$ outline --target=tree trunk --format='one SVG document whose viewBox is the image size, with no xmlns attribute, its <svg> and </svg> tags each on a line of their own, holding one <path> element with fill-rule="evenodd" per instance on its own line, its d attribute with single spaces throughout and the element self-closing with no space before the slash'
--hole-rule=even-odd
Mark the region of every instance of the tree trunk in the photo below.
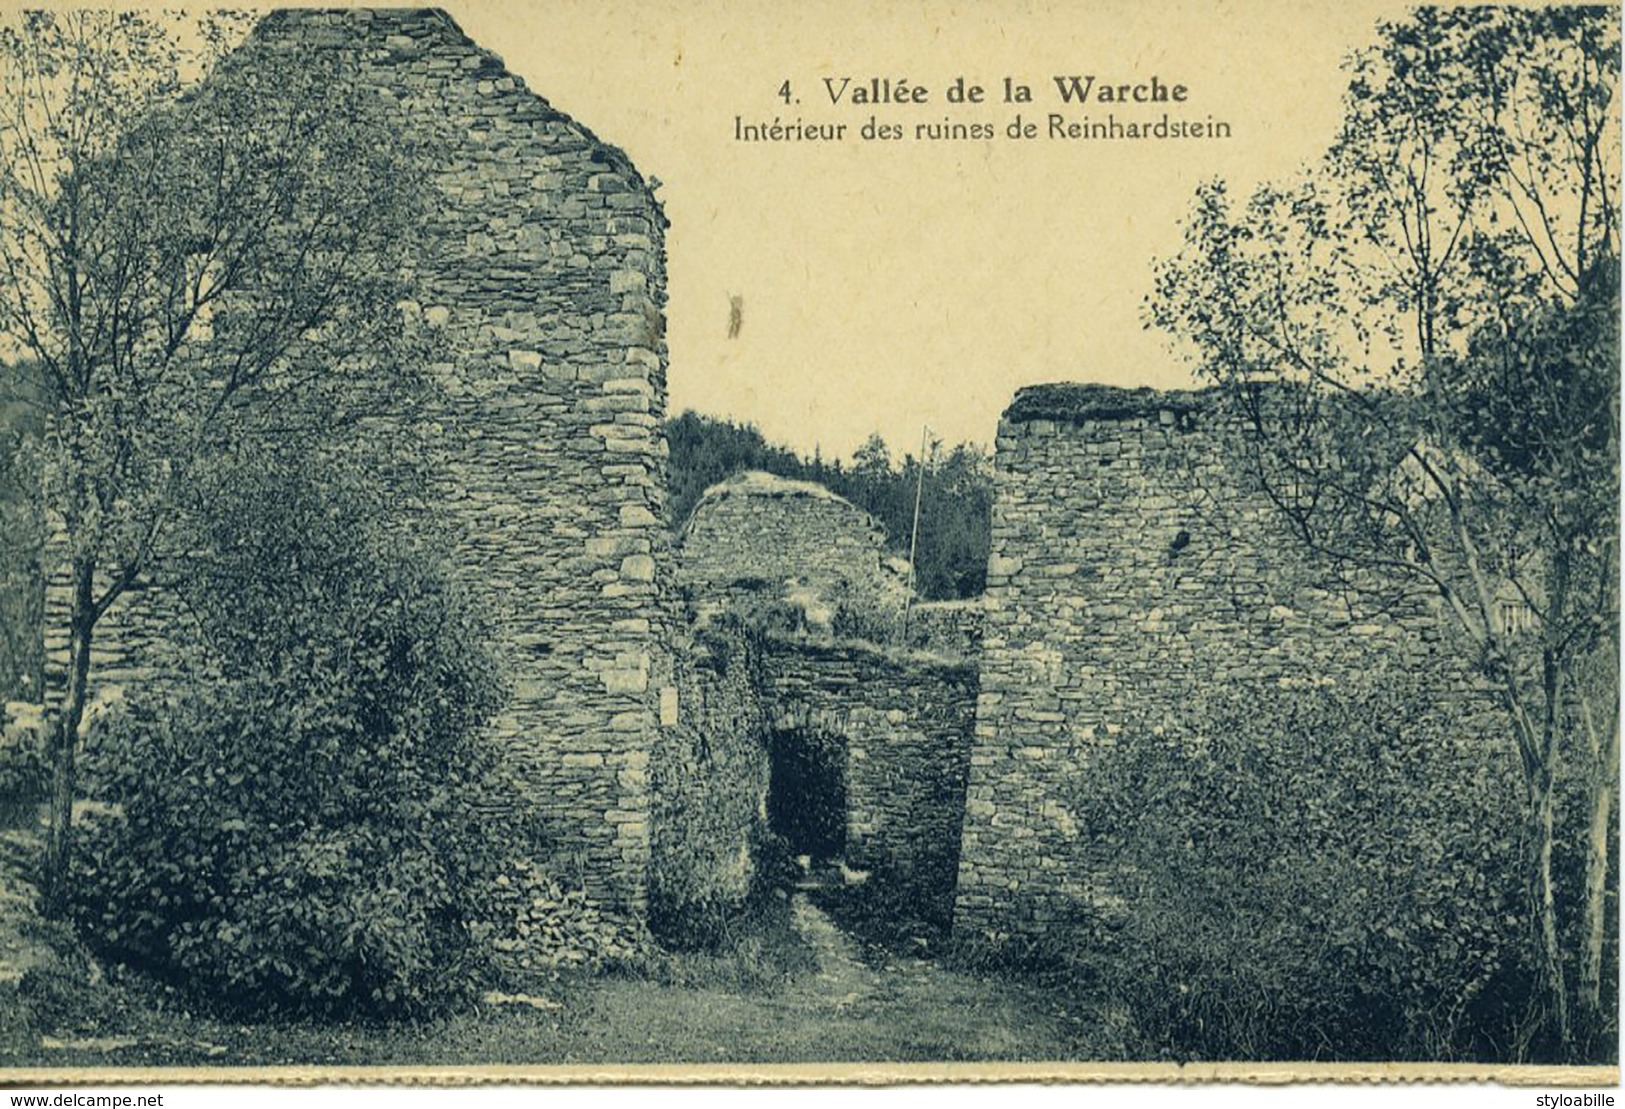
<svg viewBox="0 0 1625 1109">
<path fill-rule="evenodd" d="M 1528 840 L 1533 857 L 1527 877 L 1533 918 L 1538 936 L 1539 968 L 1549 1043 L 1545 1048 L 1546 1062 L 1568 1062 L 1577 1055 L 1570 1015 L 1564 956 L 1558 921 L 1552 866 L 1555 827 L 1555 792 L 1562 713 L 1568 676 L 1561 644 L 1553 641 L 1559 629 L 1550 621 L 1543 625 L 1540 664 L 1541 718 L 1528 785 Z M 1566 611 L 1570 570 L 1568 559 L 1559 551 L 1551 558 L 1547 578 L 1547 598 L 1553 612 Z"/>
<path fill-rule="evenodd" d="M 44 874 L 44 909 L 48 916 L 60 918 L 66 916 L 69 904 L 73 804 L 76 792 L 76 745 L 86 703 L 92 638 L 96 616 L 94 600 L 94 562 L 75 558 L 72 569 L 73 589 L 67 687 L 52 742 L 52 781 Z"/>
<path fill-rule="evenodd" d="M 1529 783 L 1527 819 L 1528 867 L 1526 874 L 1544 1007 L 1543 1022 L 1549 1041 L 1542 1054 L 1550 1056 L 1541 1061 L 1558 1062 L 1566 1058 L 1572 1046 L 1564 966 L 1559 936 L 1552 872 L 1552 856 L 1554 836 L 1553 754 L 1548 750 L 1536 774 Z"/>
<path fill-rule="evenodd" d="M 1588 698 L 1581 697 L 1582 722 L 1586 732 L 1591 760 L 1589 788 L 1591 812 L 1587 840 L 1577 1011 L 1579 1027 L 1588 1050 L 1609 1031 L 1601 1003 L 1608 882 L 1612 841 L 1609 835 L 1618 786 L 1620 735 L 1614 703 L 1610 698 L 1606 743 L 1599 735 Z"/>
</svg>

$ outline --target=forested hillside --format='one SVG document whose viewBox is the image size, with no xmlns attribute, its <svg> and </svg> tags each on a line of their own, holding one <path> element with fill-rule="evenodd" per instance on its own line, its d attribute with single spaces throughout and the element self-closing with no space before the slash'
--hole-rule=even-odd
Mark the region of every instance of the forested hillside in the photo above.
<svg viewBox="0 0 1625 1109">
<path fill-rule="evenodd" d="M 733 474 L 748 470 L 762 470 L 789 478 L 816 481 L 870 512 L 885 527 L 892 550 L 907 557 L 921 462 L 910 452 L 897 459 L 877 433 L 856 452 L 851 465 L 804 458 L 787 448 L 768 442 L 757 428 L 701 415 L 690 410 L 666 422 L 670 449 L 668 511 L 670 526 L 680 529 L 705 489 Z M 985 584 L 992 497 L 992 461 L 981 447 L 967 442 L 946 450 L 934 442 L 925 463 L 916 558 L 918 592 L 931 599 L 954 599 L 979 595 Z"/>
</svg>

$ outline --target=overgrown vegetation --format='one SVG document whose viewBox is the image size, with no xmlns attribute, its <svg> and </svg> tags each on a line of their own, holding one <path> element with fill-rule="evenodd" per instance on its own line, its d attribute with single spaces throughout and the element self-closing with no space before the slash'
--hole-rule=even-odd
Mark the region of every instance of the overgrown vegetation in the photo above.
<svg viewBox="0 0 1625 1109">
<path fill-rule="evenodd" d="M 78 732 L 86 709 L 97 624 L 162 552 L 179 503 L 230 446 L 254 438 L 286 443 L 376 409 L 423 364 L 419 330 L 402 326 L 403 258 L 422 226 L 423 178 L 413 170 L 413 142 L 386 124 L 379 100 L 343 78 L 338 51 L 227 59 L 248 17 L 80 10 L 20 12 L 0 27 L 0 334 L 12 354 L 38 373 L 43 434 L 27 468 L 40 476 L 45 505 L 64 528 L 71 599 L 60 634 L 69 642 L 66 687 L 54 737 L 45 896 L 53 914 L 68 906 Z"/>
<path fill-rule="evenodd" d="M 1375 44 L 1352 56 L 1342 124 L 1323 158 L 1289 181 L 1265 183 L 1243 201 L 1217 180 L 1197 190 L 1180 253 L 1159 263 L 1149 320 L 1191 345 L 1196 373 L 1218 386 L 1240 430 L 1230 453 L 1334 583 L 1377 608 L 1422 600 L 1501 702 L 1503 741 L 1521 768 L 1488 820 L 1522 846 L 1523 919 L 1541 1020 L 1532 1056 L 1546 1062 L 1613 1058 L 1617 1049 L 1617 1003 L 1601 987 L 1613 976 L 1610 916 L 1617 896 L 1618 708 L 1619 365 L 1619 22 L 1607 7 L 1426 7 L 1378 26 Z M 1584 860 L 1575 872 L 1560 872 L 1564 855 Z"/>
<path fill-rule="evenodd" d="M 715 906 L 709 913 L 703 905 L 692 919 L 677 923 L 690 931 L 666 947 L 646 949 L 639 957 L 622 961 L 609 968 L 612 975 L 661 985 L 692 989 L 716 990 L 742 994 L 775 992 L 817 971 L 817 958 L 808 941 L 794 926 L 787 889 L 794 864 L 778 845 L 777 854 L 770 846 L 760 863 L 762 876 L 746 901 Z"/>
<path fill-rule="evenodd" d="M 1065 960 L 1080 990 L 1110 998 L 1131 1013 L 1143 1056 L 1185 1059 L 1515 1059 L 1523 1056 L 1535 1026 L 1516 833 L 1496 818 L 1519 773 L 1509 752 L 1430 701 L 1405 675 L 1383 673 L 1362 689 L 1255 687 L 1210 691 L 1192 703 L 1181 726 L 1161 734 L 1124 734 L 1094 757 L 1076 782 L 1071 803 L 1080 823 L 1080 839 L 1112 860 L 1103 898 Z"/>
<path fill-rule="evenodd" d="M 852 464 L 802 458 L 789 449 L 769 443 L 757 428 L 688 411 L 668 421 L 665 428 L 670 449 L 667 507 L 670 526 L 680 529 L 705 490 L 735 473 L 760 469 L 787 478 L 817 482 L 866 510 L 882 524 L 893 553 L 908 556 L 921 463 L 910 453 L 897 460 L 877 433 L 855 452 Z M 925 460 L 916 557 L 916 589 L 927 599 L 956 599 L 977 596 L 984 590 L 990 538 L 992 495 L 992 461 L 983 448 L 965 442 L 944 453 L 934 445 Z"/>
<path fill-rule="evenodd" d="M 39 402 L 40 384 L 26 366 L 0 359 L 0 701 L 38 700 L 43 684 L 43 652 L 39 629 L 43 622 L 44 587 L 41 559 L 44 520 L 35 492 L 40 482 L 38 444 L 42 433 Z"/>
<path fill-rule="evenodd" d="M 129 709 L 95 754 L 114 811 L 85 829 L 75 912 L 87 938 L 102 951 L 184 985 L 191 993 L 248 1010 L 378 1015 L 434 1010 L 466 995 L 476 981 L 470 917 L 496 876 L 503 839 L 482 824 L 472 806 L 497 764 L 478 736 L 502 692 L 477 609 L 456 584 L 431 541 L 384 526 L 379 493 L 345 480 L 332 459 L 314 475 L 254 460 L 223 481 L 194 526 L 185 590 L 199 633 L 177 661 L 180 675 L 133 693 Z"/>
</svg>

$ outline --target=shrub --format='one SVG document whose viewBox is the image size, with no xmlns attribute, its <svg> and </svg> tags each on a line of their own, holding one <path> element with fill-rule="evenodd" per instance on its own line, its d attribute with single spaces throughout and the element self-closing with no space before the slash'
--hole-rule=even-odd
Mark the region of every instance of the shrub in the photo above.
<svg viewBox="0 0 1625 1109">
<path fill-rule="evenodd" d="M 717 915 L 702 918 L 713 931 L 715 943 L 649 948 L 641 957 L 620 966 L 619 972 L 670 986 L 693 990 L 714 990 L 735 993 L 770 993 L 818 970 L 818 956 L 794 919 L 794 909 L 785 889 L 775 888 L 762 896 L 721 908 Z"/>
<path fill-rule="evenodd" d="M 1074 799 L 1086 841 L 1111 856 L 1115 909 L 1090 925 L 1091 973 L 1135 1014 L 1148 1050 L 1180 1057 L 1235 1059 L 1508 1057 L 1525 994 L 1515 812 L 1517 777 L 1496 737 L 1455 734 L 1421 693 L 1396 679 L 1360 690 L 1235 688 L 1199 700 L 1177 733 L 1124 735 L 1092 760 Z"/>
<path fill-rule="evenodd" d="M 500 848 L 476 815 L 479 790 L 496 763 L 478 734 L 501 695 L 479 621 L 431 543 L 392 533 L 365 487 L 268 468 L 242 475 L 200 520 L 185 592 L 203 633 L 183 659 L 184 679 L 144 690 L 97 753 L 109 796 L 122 810 L 85 828 L 79 858 L 77 917 L 91 943 L 234 1010 L 365 1015 L 425 1012 L 455 1001 L 471 984 L 475 953 L 464 910 Z"/>
<path fill-rule="evenodd" d="M 645 956 L 649 945 L 647 935 L 625 922 L 603 916 L 583 891 L 568 889 L 546 868 L 525 857 L 509 857 L 475 898 L 479 909 L 470 928 L 477 943 L 493 951 L 500 972 L 508 982 L 522 983 L 542 973 L 563 969 L 596 969 Z"/>
<path fill-rule="evenodd" d="M 766 829 L 763 805 L 769 789 L 769 761 L 766 747 L 767 709 L 758 692 L 764 680 L 758 629 L 739 614 L 718 614 L 699 631 L 677 665 L 682 710 L 676 727 L 664 729 L 649 767 L 651 803 L 651 855 L 648 870 L 648 919 L 651 932 L 669 949 L 718 952 L 740 933 L 740 921 L 776 889 L 789 884 L 785 868 L 796 870 L 781 842 Z"/>
<path fill-rule="evenodd" d="M 0 714 L 0 804 L 37 802 L 47 797 L 49 782 L 48 744 L 45 727 L 36 706 L 7 704 Z"/>
</svg>

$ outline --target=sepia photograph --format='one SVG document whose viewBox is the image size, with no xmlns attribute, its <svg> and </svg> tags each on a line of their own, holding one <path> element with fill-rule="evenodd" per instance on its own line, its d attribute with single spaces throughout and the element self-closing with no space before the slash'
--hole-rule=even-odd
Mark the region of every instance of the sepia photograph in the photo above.
<svg viewBox="0 0 1625 1109">
<path fill-rule="evenodd" d="M 1620 8 L 1607 6 L 1063 0 L 780 4 L 472 0 L 439 8 L 0 7 L 0 1084 L 1276 1082 L 1428 1081 L 1619 1087 Z"/>
</svg>

